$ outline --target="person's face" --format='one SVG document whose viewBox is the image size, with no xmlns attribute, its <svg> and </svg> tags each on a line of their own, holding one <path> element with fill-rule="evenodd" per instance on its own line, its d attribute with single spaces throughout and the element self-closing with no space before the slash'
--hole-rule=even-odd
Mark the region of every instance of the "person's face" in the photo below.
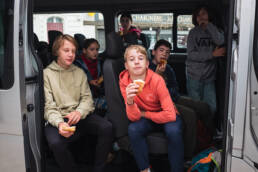
<svg viewBox="0 0 258 172">
<path fill-rule="evenodd" d="M 85 56 L 91 60 L 96 60 L 98 56 L 99 46 L 96 42 L 92 42 L 94 43 L 91 43 L 89 47 L 87 49 L 83 48 L 83 52 L 85 55 Z"/>
<path fill-rule="evenodd" d="M 124 30 L 128 31 L 130 29 L 132 22 L 129 18 L 125 17 L 122 17 L 120 20 L 121 25 Z"/>
<path fill-rule="evenodd" d="M 64 40 L 63 44 L 58 50 L 58 55 L 57 62 L 61 67 L 66 68 L 66 69 L 70 67 L 70 66 L 73 62 L 75 59 L 75 55 L 76 49 L 75 45 L 70 42 L 71 41 L 65 40 Z"/>
<path fill-rule="evenodd" d="M 161 59 L 167 60 L 170 54 L 170 49 L 167 47 L 163 45 L 159 46 L 156 50 L 152 50 L 152 54 L 154 57 L 154 61 L 158 64 L 159 64 Z"/>
<path fill-rule="evenodd" d="M 208 13 L 205 9 L 201 9 L 199 13 L 198 14 L 196 19 L 198 24 L 200 25 L 204 24 L 205 26 L 208 22 Z"/>
<path fill-rule="evenodd" d="M 146 73 L 146 69 L 147 71 L 149 65 L 149 61 L 147 61 L 146 56 L 135 49 L 131 49 L 127 54 L 125 65 L 125 67 L 129 72 L 132 77 L 138 77 L 142 76 Z"/>
</svg>

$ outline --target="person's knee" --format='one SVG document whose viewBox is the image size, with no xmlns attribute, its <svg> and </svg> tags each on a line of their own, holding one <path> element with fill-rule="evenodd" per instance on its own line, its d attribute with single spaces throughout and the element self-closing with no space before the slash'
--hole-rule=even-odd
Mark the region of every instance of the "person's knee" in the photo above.
<svg viewBox="0 0 258 172">
<path fill-rule="evenodd" d="M 128 126 L 128 132 L 129 136 L 134 135 L 136 132 L 137 134 L 138 128 L 138 127 L 132 123 Z"/>
<path fill-rule="evenodd" d="M 66 144 L 62 141 L 60 140 L 62 139 L 55 139 L 50 141 L 49 140 L 48 144 L 51 150 L 55 150 L 56 151 L 61 150 L 65 150 L 66 148 Z"/>
<path fill-rule="evenodd" d="M 170 139 L 174 140 L 181 137 L 182 139 L 182 126 L 180 125 L 176 125 L 168 127 L 167 127 L 165 131 L 166 133 L 167 138 L 170 140 Z"/>
<path fill-rule="evenodd" d="M 142 129 L 138 126 L 140 125 L 134 125 L 136 124 L 132 123 L 128 126 L 128 134 L 130 138 L 134 138 L 139 137 L 142 135 L 142 130 L 141 132 Z"/>
<path fill-rule="evenodd" d="M 100 135 L 111 136 L 113 135 L 113 129 L 112 125 L 109 121 L 105 121 L 104 123 L 103 121 L 103 124 L 99 126 L 99 129 Z"/>
</svg>

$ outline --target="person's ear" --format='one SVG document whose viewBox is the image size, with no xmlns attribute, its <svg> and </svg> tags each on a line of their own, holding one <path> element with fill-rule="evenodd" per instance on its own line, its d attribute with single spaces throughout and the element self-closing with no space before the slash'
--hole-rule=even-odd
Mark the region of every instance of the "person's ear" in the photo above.
<svg viewBox="0 0 258 172">
<path fill-rule="evenodd" d="M 129 70 L 128 69 L 128 65 L 127 62 L 124 63 L 125 69 Z"/>
<path fill-rule="evenodd" d="M 152 55 L 155 56 L 155 50 L 153 48 L 152 53 Z"/>
<path fill-rule="evenodd" d="M 146 65 L 147 70 L 149 67 L 149 60 L 145 59 L 147 60 Z"/>
</svg>

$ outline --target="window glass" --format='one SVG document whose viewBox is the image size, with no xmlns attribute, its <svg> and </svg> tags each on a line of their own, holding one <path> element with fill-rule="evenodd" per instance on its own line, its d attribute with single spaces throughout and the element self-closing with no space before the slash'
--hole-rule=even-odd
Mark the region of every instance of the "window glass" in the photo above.
<svg viewBox="0 0 258 172">
<path fill-rule="evenodd" d="M 38 36 L 39 40 L 40 41 L 49 42 L 48 35 L 48 31 L 52 30 L 56 30 L 61 32 L 64 34 L 68 34 L 72 36 L 74 36 L 74 34 L 81 34 L 85 36 L 87 38 L 94 38 L 98 40 L 100 44 L 100 51 L 104 51 L 105 49 L 105 41 L 104 22 L 102 13 L 92 12 L 89 12 L 85 13 L 68 13 L 46 14 L 34 14 L 33 17 L 33 23 L 34 33 Z"/>
<path fill-rule="evenodd" d="M 4 1 L 0 1 L 0 89 L 10 89 L 14 82 L 13 61 L 12 49 L 13 51 L 12 45 L 13 45 L 11 41 L 12 41 L 13 26 L 12 24 L 13 22 L 13 15 L 7 13 L 11 6 L 12 6 L 13 9 L 13 5 L 10 5 L 13 1 L 5 0 Z"/>
<path fill-rule="evenodd" d="M 192 15 L 179 15 L 177 18 L 177 47 L 180 48 L 187 48 L 187 39 L 189 32 L 194 26 L 192 23 Z"/>
<path fill-rule="evenodd" d="M 173 13 L 152 13 L 150 14 L 132 14 L 132 25 L 141 30 L 142 33 L 146 34 L 150 42 L 150 44 L 149 49 L 153 49 L 155 44 L 157 40 L 162 39 L 168 40 L 172 45 L 173 41 L 172 37 L 173 17 Z M 121 30 L 122 26 L 121 27 L 120 19 L 121 15 L 118 16 L 119 29 Z"/>
</svg>

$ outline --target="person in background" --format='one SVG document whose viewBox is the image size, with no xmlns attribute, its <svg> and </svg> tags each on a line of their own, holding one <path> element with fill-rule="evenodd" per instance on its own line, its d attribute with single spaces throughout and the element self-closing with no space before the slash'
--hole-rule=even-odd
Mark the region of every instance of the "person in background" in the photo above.
<svg viewBox="0 0 258 172">
<path fill-rule="evenodd" d="M 146 138 L 147 134 L 155 130 L 163 130 L 168 140 L 168 157 L 171 169 L 174 172 L 183 172 L 184 150 L 182 132 L 182 121 L 171 99 L 163 78 L 148 68 L 149 64 L 146 49 L 139 45 L 131 45 L 126 50 L 124 56 L 126 70 L 122 71 L 120 74 L 120 81 L 119 81 L 121 92 L 125 102 L 127 117 L 131 122 L 128 127 L 128 133 L 134 156 L 136 160 L 139 169 L 143 172 L 150 172 L 150 167 L 148 155 L 148 146 L 146 142 Z M 139 93 L 139 85 L 134 82 L 141 80 L 141 83 L 146 83 L 142 85 Z"/>
<path fill-rule="evenodd" d="M 73 37 L 69 35 L 61 35 L 54 41 L 52 51 L 53 55 L 57 57 L 44 71 L 44 82 L 45 104 L 45 110 L 44 117 L 47 123 L 45 127 L 45 135 L 50 148 L 53 151 L 55 159 L 63 172 L 78 172 L 78 167 L 75 162 L 70 150 L 72 143 L 87 134 L 94 135 L 98 137 L 96 148 L 95 157 L 94 172 L 103 172 L 107 157 L 107 156 L 111 149 L 113 138 L 112 124 L 106 120 L 93 113 L 94 109 L 90 88 L 87 82 L 87 78 L 82 70 L 74 65 L 73 64 L 77 47 L 77 44 Z"/>
<path fill-rule="evenodd" d="M 123 12 L 125 13 L 122 13 L 120 19 L 120 23 L 122 27 L 121 27 L 119 32 L 120 36 L 122 36 L 123 39 L 125 36 L 125 35 L 130 34 L 134 35 L 135 38 L 138 39 L 140 38 L 141 30 L 137 28 L 138 27 L 132 25 L 132 21 L 133 22 L 131 14 L 127 12 Z"/>
<path fill-rule="evenodd" d="M 216 78 L 217 62 L 218 58 L 225 55 L 225 48 L 221 47 L 224 42 L 224 35 L 219 30 L 211 21 L 211 17 L 209 9 L 204 6 L 200 6 L 202 7 L 197 8 L 193 14 L 192 21 L 195 26 L 189 33 L 187 43 L 187 52 L 186 67 L 187 89 L 188 95 L 195 100 L 200 100 L 205 102 L 210 105 L 211 113 L 211 119 L 213 119 L 216 112 L 217 106 L 215 82 Z"/>
<path fill-rule="evenodd" d="M 127 12 L 123 12 L 121 15 L 120 19 L 120 23 L 122 27 L 121 27 L 119 32 L 118 32 L 122 39 L 124 43 L 124 46 L 125 48 L 129 46 L 130 45 L 136 45 L 134 44 L 144 45 L 145 47 L 148 46 L 144 44 L 146 44 L 146 40 L 145 40 L 143 35 L 141 34 L 141 30 L 135 26 L 132 25 L 133 20 L 131 14 Z"/>
<path fill-rule="evenodd" d="M 86 39 L 84 42 L 82 52 L 82 56 L 74 61 L 74 64 L 79 67 L 84 71 L 87 76 L 88 81 L 93 95 L 95 107 L 97 111 L 101 113 L 105 113 L 107 110 L 107 104 L 104 95 L 104 88 L 103 79 L 102 66 L 101 62 L 98 58 L 99 50 L 100 46 L 97 40 L 93 38 L 89 39 Z"/>
</svg>

